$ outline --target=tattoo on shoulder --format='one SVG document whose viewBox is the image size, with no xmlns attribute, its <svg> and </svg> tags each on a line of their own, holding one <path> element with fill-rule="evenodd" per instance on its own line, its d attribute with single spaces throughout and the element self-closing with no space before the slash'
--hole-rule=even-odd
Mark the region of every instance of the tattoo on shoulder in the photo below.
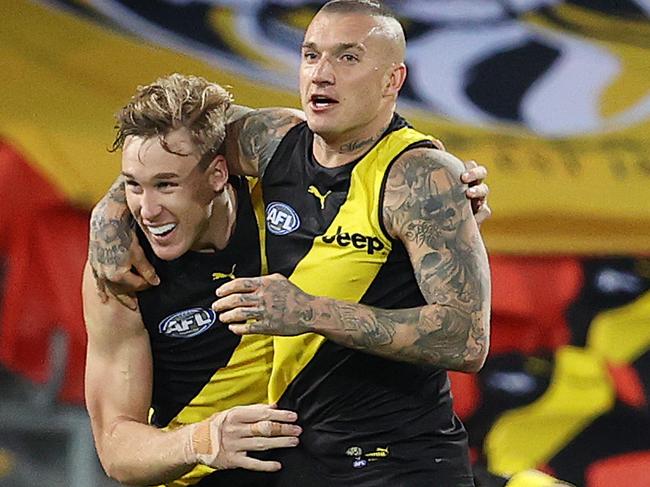
<svg viewBox="0 0 650 487">
<path fill-rule="evenodd" d="M 384 210 L 384 218 L 390 228 L 407 239 L 434 247 L 441 245 L 447 233 L 455 231 L 461 222 L 471 216 L 465 194 L 465 188 L 460 182 L 460 174 L 454 174 L 435 151 L 418 151 L 412 155 L 407 153 L 392 168 L 387 181 Z"/>
<path fill-rule="evenodd" d="M 247 114 L 253 111 L 253 109 L 249 107 L 235 104 L 232 104 L 226 112 L 226 123 L 228 124 L 232 123 L 241 118 Z"/>
<path fill-rule="evenodd" d="M 280 142 L 289 129 L 294 126 L 300 121 L 297 117 L 286 111 L 282 110 L 270 110 L 266 111 L 254 113 L 245 119 L 239 136 L 239 140 L 241 152 L 244 158 L 257 166 L 259 170 L 259 175 L 263 174 Z"/>
</svg>

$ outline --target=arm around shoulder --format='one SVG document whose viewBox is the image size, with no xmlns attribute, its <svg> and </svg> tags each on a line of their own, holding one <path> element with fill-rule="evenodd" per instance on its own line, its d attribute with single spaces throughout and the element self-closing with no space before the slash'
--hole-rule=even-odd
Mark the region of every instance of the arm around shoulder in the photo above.
<svg viewBox="0 0 650 487">
<path fill-rule="evenodd" d="M 250 111 L 233 122 L 227 125 L 227 133 L 225 143 L 225 153 L 230 173 L 256 177 L 262 176 L 275 151 L 283 138 L 290 129 L 304 120 L 304 114 L 298 110 L 286 108 L 265 108 Z"/>
</svg>

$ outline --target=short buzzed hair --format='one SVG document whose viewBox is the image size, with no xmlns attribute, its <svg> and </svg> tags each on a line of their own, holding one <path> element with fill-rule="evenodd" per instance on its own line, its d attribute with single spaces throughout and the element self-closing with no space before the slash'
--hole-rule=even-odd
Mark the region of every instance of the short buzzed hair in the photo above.
<svg viewBox="0 0 650 487">
<path fill-rule="evenodd" d="M 388 33 L 396 42 L 396 61 L 401 63 L 404 59 L 406 46 L 406 41 L 404 29 L 401 23 L 394 13 L 381 2 L 377 0 L 330 0 L 317 12 L 328 14 L 361 14 L 380 18 Z"/>
<path fill-rule="evenodd" d="M 389 9 L 382 4 L 382 2 L 375 0 L 329 0 L 318 12 L 339 13 L 365 13 L 373 16 L 388 17 L 397 20 L 395 14 Z"/>
</svg>

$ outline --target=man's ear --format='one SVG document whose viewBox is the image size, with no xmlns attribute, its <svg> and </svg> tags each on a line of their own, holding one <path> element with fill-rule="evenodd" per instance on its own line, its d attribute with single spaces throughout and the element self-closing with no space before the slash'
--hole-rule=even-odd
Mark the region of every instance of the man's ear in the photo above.
<svg viewBox="0 0 650 487">
<path fill-rule="evenodd" d="M 403 85 L 406 79 L 407 73 L 407 69 L 405 63 L 399 63 L 394 65 L 388 75 L 388 78 L 385 87 L 385 95 L 391 95 L 397 96 Z"/>
<path fill-rule="evenodd" d="M 209 183 L 213 190 L 217 193 L 221 192 L 228 181 L 229 175 L 226 159 L 222 154 L 217 154 L 210 163 L 206 171 Z"/>
</svg>

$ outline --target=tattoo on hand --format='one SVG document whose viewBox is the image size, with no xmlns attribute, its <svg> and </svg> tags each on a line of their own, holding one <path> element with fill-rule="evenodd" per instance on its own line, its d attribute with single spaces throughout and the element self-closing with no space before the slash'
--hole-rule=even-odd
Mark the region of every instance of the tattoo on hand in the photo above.
<svg viewBox="0 0 650 487">
<path fill-rule="evenodd" d="M 279 335 L 297 335 L 311 331 L 313 328 L 316 315 L 314 308 L 315 297 L 305 293 L 285 279 L 284 280 L 272 281 L 268 283 L 264 295 L 264 303 L 263 307 L 266 311 L 262 319 L 253 325 L 251 331 L 263 333 L 268 332 Z"/>
</svg>

